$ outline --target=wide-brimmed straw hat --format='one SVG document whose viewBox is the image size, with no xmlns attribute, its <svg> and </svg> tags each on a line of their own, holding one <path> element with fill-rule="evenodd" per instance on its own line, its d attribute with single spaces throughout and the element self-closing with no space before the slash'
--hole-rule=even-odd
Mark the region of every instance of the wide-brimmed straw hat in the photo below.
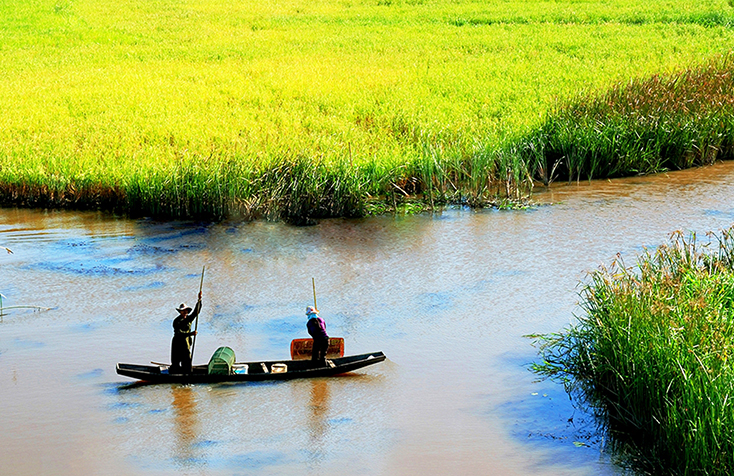
<svg viewBox="0 0 734 476">
<path fill-rule="evenodd" d="M 176 310 L 180 312 L 186 311 L 191 312 L 192 310 L 192 308 L 188 306 L 184 303 L 181 303 L 181 304 Z"/>
<path fill-rule="evenodd" d="M 318 310 L 317 310 L 312 306 L 308 306 L 306 309 L 306 315 L 317 314 L 318 314 Z"/>
</svg>

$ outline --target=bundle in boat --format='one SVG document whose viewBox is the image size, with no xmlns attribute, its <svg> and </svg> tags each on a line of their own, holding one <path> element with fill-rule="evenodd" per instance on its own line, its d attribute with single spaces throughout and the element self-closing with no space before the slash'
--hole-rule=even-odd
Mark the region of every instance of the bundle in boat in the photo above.
<svg viewBox="0 0 734 476">
<path fill-rule="evenodd" d="M 305 360 L 312 358 L 313 339 L 308 338 L 292 339 L 291 346 L 291 358 L 294 360 Z M 327 359 L 339 358 L 344 356 L 344 339 L 340 337 L 335 338 L 330 338 L 326 356 Z"/>
<path fill-rule="evenodd" d="M 213 354 L 208 364 L 208 374 L 213 375 L 231 375 L 233 372 L 233 368 L 235 361 L 235 352 L 229 347 L 224 346 L 217 349 Z"/>
</svg>

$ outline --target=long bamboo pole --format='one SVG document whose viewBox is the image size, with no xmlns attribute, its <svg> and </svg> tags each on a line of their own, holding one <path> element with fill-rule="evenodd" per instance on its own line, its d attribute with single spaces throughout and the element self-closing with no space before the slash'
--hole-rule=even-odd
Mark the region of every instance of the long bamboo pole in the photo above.
<svg viewBox="0 0 734 476">
<path fill-rule="evenodd" d="M 205 264 L 202 268 L 201 279 L 200 284 L 199 295 L 201 295 L 203 287 L 203 283 L 205 270 Z M 193 360 L 196 338 L 196 333 L 193 337 L 192 344 L 191 353 L 191 357 L 192 367 L 193 365 Z M 198 332 L 198 326 L 199 314 L 197 314 L 196 319 L 194 332 Z"/>
<path fill-rule="evenodd" d="M 316 296 L 315 283 L 315 279 L 313 276 L 312 279 L 313 294 L 314 300 L 314 309 L 318 311 L 318 309 L 316 301 Z"/>
</svg>

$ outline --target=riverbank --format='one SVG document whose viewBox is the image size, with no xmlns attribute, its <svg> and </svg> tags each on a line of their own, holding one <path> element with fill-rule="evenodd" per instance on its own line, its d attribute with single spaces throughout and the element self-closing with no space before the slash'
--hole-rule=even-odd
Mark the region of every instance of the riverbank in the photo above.
<svg viewBox="0 0 734 476">
<path fill-rule="evenodd" d="M 715 1 L 650 3 L 622 0 L 601 4 L 504 2 L 500 5 L 464 1 L 309 3 L 281 0 L 272 5 L 209 0 L 194 6 L 179 2 L 140 5 L 134 2 L 43 2 L 23 7 L 1 6 L 8 54 L 1 57 L 0 106 L 16 112 L 0 122 L 0 204 L 107 210 L 133 215 L 200 218 L 275 218 L 297 221 L 333 216 L 358 216 L 399 206 L 406 198 L 430 207 L 455 202 L 477 207 L 529 195 L 533 182 L 646 173 L 727 158 L 730 141 L 706 140 L 711 126 L 686 117 L 679 145 L 663 144 L 649 153 L 632 153 L 649 142 L 635 140 L 638 117 L 617 107 L 598 140 L 594 123 L 608 112 L 602 105 L 607 90 L 646 95 L 651 76 L 658 73 L 661 84 L 693 64 L 691 71 L 707 70 L 701 58 L 722 58 L 734 38 L 734 9 Z M 716 115 L 712 133 L 730 137 L 730 123 L 718 124 Z M 685 158 L 675 163 L 649 156 L 666 156 L 673 149 Z M 628 138 L 618 151 L 615 133 Z M 729 68 L 727 60 L 717 59 L 713 63 Z M 696 147 L 703 148 L 702 160 L 696 159 Z M 575 125 L 581 113 L 585 129 Z M 591 100 L 596 109 L 579 107 Z M 679 123 L 677 115 L 663 125 Z"/>
<path fill-rule="evenodd" d="M 536 372 L 564 382 L 569 392 L 581 403 L 590 405 L 605 422 L 615 448 L 630 458 L 634 466 L 654 474 L 730 474 L 734 468 L 734 415 L 731 398 L 734 376 L 729 360 L 734 348 L 734 228 L 710 236 L 712 243 L 701 245 L 694 236 L 675 234 L 667 244 L 641 255 L 634 268 L 628 268 L 620 259 L 591 274 L 590 282 L 581 292 L 583 313 L 574 325 L 560 333 L 540 337 L 543 362 L 534 366 Z"/>
</svg>

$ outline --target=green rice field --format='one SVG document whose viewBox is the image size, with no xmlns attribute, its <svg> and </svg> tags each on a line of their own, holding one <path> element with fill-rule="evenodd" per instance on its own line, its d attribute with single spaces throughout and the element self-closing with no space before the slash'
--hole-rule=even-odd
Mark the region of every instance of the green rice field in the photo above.
<svg viewBox="0 0 734 476">
<path fill-rule="evenodd" d="M 299 220 L 306 217 L 363 215 L 383 203 L 389 208 L 410 196 L 430 205 L 452 202 L 479 205 L 526 195 L 538 179 L 570 178 L 655 172 L 671 165 L 662 160 L 651 167 L 632 166 L 554 167 L 566 152 L 548 149 L 548 122 L 563 116 L 563 105 L 657 75 L 667 76 L 714 62 L 724 73 L 732 68 L 727 56 L 734 45 L 734 7 L 726 1 L 570 1 L 366 0 L 180 1 L 38 0 L 21 4 L 0 0 L 0 171 L 0 199 L 4 204 L 101 209 L 168 217 L 272 217 Z M 595 154 L 591 161 L 613 161 L 605 154 Z M 682 144 L 683 155 L 692 147 Z"/>
</svg>

